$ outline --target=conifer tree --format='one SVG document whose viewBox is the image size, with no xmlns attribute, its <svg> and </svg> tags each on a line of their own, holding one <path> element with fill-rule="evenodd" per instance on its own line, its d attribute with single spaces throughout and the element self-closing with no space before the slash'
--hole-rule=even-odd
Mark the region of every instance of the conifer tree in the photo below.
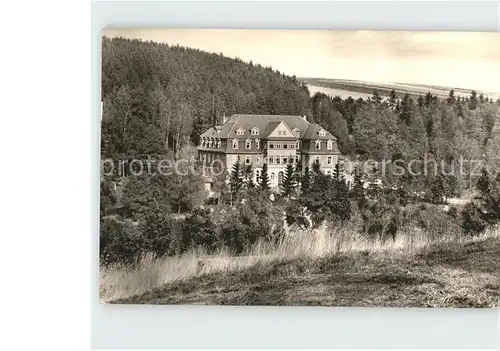
<svg viewBox="0 0 500 351">
<path fill-rule="evenodd" d="M 484 167 L 482 170 L 482 173 L 476 184 L 477 189 L 480 191 L 483 196 L 489 191 L 490 185 L 490 180 L 489 175 L 486 169 Z"/>
<path fill-rule="evenodd" d="M 359 210 L 361 211 L 365 209 L 367 204 L 366 201 L 364 185 L 362 181 L 362 174 L 359 168 L 357 168 L 353 171 L 354 183 L 354 184 L 351 192 L 352 196 L 356 201 Z"/>
<path fill-rule="evenodd" d="M 345 170 L 343 164 L 338 161 L 337 162 L 334 168 L 332 177 L 333 177 L 334 180 L 338 182 L 342 181 L 345 182 Z"/>
<path fill-rule="evenodd" d="M 243 184 L 243 178 L 241 173 L 241 167 L 239 161 L 236 161 L 233 166 L 231 172 L 230 177 L 230 181 L 231 197 L 232 201 L 231 202 L 237 201 L 239 193 Z"/>
<path fill-rule="evenodd" d="M 449 93 L 449 97 L 447 99 L 448 104 L 454 104 L 456 101 L 454 94 L 454 89 L 451 89 Z"/>
<path fill-rule="evenodd" d="M 306 193 L 310 190 L 311 182 L 311 174 L 308 166 L 306 166 L 303 173 L 300 178 L 300 183 L 301 195 L 308 194 Z"/>
<path fill-rule="evenodd" d="M 270 188 L 269 183 L 268 168 L 267 163 L 264 163 L 262 169 L 260 177 L 259 176 L 258 184 L 262 190 L 267 190 Z"/>
<path fill-rule="evenodd" d="M 321 166 L 319 162 L 315 162 L 313 163 L 312 172 L 312 179 L 313 181 L 319 176 L 323 174 L 321 170 Z"/>
<path fill-rule="evenodd" d="M 253 171 L 252 166 L 250 163 L 245 169 L 245 182 L 247 189 L 253 189 L 255 186 L 255 184 L 253 180 Z"/>
<path fill-rule="evenodd" d="M 291 163 L 288 163 L 286 167 L 285 172 L 283 176 L 283 179 L 280 185 L 281 193 L 284 197 L 290 197 L 294 192 L 296 187 L 295 174 L 294 168 Z"/>
</svg>

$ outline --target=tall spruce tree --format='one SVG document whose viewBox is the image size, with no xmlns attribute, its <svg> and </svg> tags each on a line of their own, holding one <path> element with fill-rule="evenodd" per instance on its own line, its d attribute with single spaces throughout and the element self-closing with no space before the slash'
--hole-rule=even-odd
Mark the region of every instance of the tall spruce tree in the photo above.
<svg viewBox="0 0 500 351">
<path fill-rule="evenodd" d="M 238 200 L 238 197 L 243 184 L 243 179 L 241 170 L 241 166 L 239 162 L 240 161 L 236 161 L 233 166 L 231 170 L 230 179 L 231 199 L 231 203 L 233 203 Z"/>
<path fill-rule="evenodd" d="M 252 166 L 250 163 L 245 169 L 245 180 L 246 188 L 249 189 L 253 189 L 255 186 L 255 184 L 253 180 L 253 171 Z"/>
<path fill-rule="evenodd" d="M 303 195 L 307 194 L 310 189 L 311 185 L 311 174 L 307 165 L 304 169 L 304 171 L 300 178 L 300 185 L 301 195 Z"/>
<path fill-rule="evenodd" d="M 289 197 L 294 194 L 295 188 L 296 188 L 296 184 L 295 173 L 293 165 L 290 163 L 288 163 L 285 169 L 285 173 L 284 173 L 282 181 L 280 185 L 281 192 L 282 196 L 287 197 Z"/>
<path fill-rule="evenodd" d="M 343 164 L 338 161 L 337 162 L 335 165 L 332 176 L 334 180 L 338 182 L 342 181 L 345 182 L 345 169 L 343 165 Z"/>
<path fill-rule="evenodd" d="M 267 163 L 264 163 L 262 169 L 258 182 L 259 187 L 263 190 L 269 190 L 270 186 L 269 185 L 269 181 L 268 168 Z"/>
</svg>

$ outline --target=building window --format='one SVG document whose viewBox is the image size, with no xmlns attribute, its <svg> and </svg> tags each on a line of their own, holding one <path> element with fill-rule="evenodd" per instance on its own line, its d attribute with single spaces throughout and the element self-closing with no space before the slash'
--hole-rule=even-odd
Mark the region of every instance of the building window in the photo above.
<svg viewBox="0 0 500 351">
<path fill-rule="evenodd" d="M 295 144 L 290 144 L 289 147 L 291 149 L 295 149 Z"/>
<path fill-rule="evenodd" d="M 246 156 L 245 159 L 245 164 L 247 165 L 251 164 L 251 156 Z"/>
<path fill-rule="evenodd" d="M 297 154 L 295 157 L 295 163 L 298 164 L 299 162 L 299 157 Z"/>
<path fill-rule="evenodd" d="M 269 164 L 274 164 L 274 159 L 271 155 L 268 159 L 269 160 Z"/>
<path fill-rule="evenodd" d="M 331 140 L 328 140 L 327 143 L 327 148 L 328 150 L 332 150 L 333 148 L 333 144 Z"/>
<path fill-rule="evenodd" d="M 327 160 L 327 164 L 330 165 L 332 165 L 332 156 L 328 156 Z"/>
<path fill-rule="evenodd" d="M 274 144 L 273 143 L 269 143 L 269 149 L 274 149 Z"/>
<path fill-rule="evenodd" d="M 260 140 L 259 139 L 255 139 L 256 147 L 256 149 L 260 149 Z"/>
<path fill-rule="evenodd" d="M 271 182 L 274 182 L 275 178 L 275 174 L 273 172 L 272 174 L 271 172 L 270 177 Z"/>
<path fill-rule="evenodd" d="M 276 164 L 280 164 L 280 157 L 278 157 L 280 156 L 276 157 Z"/>
<path fill-rule="evenodd" d="M 296 149 L 298 150 L 300 147 L 300 141 L 296 141 Z"/>
<path fill-rule="evenodd" d="M 252 128 L 251 131 L 251 135 L 259 135 L 259 129 L 257 128 Z"/>
<path fill-rule="evenodd" d="M 316 151 L 317 150 L 321 150 L 321 143 L 320 141 L 316 141 L 315 144 Z"/>
<path fill-rule="evenodd" d="M 217 148 L 220 148 L 221 146 L 221 142 L 220 138 L 217 142 Z"/>
<path fill-rule="evenodd" d="M 241 128 L 240 128 L 236 131 L 236 135 L 244 135 L 244 130 Z"/>
<path fill-rule="evenodd" d="M 260 164 L 260 157 L 258 154 L 256 157 L 256 164 Z"/>
<path fill-rule="evenodd" d="M 284 149 L 288 149 L 288 144 L 284 144 L 283 147 Z"/>
<path fill-rule="evenodd" d="M 260 178 L 260 170 L 256 170 L 255 173 L 256 182 L 259 182 Z"/>
<path fill-rule="evenodd" d="M 233 140 L 232 143 L 232 148 L 234 149 L 238 149 L 238 140 Z"/>
<path fill-rule="evenodd" d="M 247 149 L 247 150 L 251 149 L 251 140 L 247 139 L 245 143 L 245 149 Z"/>
<path fill-rule="evenodd" d="M 287 156 L 286 158 L 285 156 L 283 159 L 283 164 L 287 164 L 288 160 Z"/>
<path fill-rule="evenodd" d="M 280 144 L 276 144 L 275 147 L 276 145 L 276 149 L 281 149 L 282 145 Z"/>
<path fill-rule="evenodd" d="M 326 131 L 322 129 L 322 130 L 319 131 L 318 135 L 321 136 L 326 136 Z"/>
<path fill-rule="evenodd" d="M 315 162 L 316 164 L 320 164 L 320 156 L 316 156 L 315 158 Z"/>
</svg>

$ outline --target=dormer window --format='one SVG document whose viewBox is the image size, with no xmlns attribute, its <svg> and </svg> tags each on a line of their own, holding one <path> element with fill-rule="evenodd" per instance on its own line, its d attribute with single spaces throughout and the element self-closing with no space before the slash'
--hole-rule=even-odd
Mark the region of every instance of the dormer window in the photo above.
<svg viewBox="0 0 500 351">
<path fill-rule="evenodd" d="M 245 148 L 246 150 L 250 150 L 251 148 L 251 140 L 249 139 L 248 138 L 245 142 Z"/>
<path fill-rule="evenodd" d="M 232 144 L 232 148 L 236 150 L 237 148 L 238 150 L 238 141 L 237 139 L 233 139 Z"/>
<path fill-rule="evenodd" d="M 328 140 L 327 143 L 327 148 L 328 150 L 332 150 L 333 148 L 333 142 L 330 140 Z"/>
<path fill-rule="evenodd" d="M 320 136 L 326 136 L 326 131 L 323 129 L 319 131 L 318 134 Z"/>
<path fill-rule="evenodd" d="M 321 150 L 321 142 L 320 140 L 316 140 L 315 143 L 315 149 L 317 150 Z"/>
<path fill-rule="evenodd" d="M 260 140 L 259 139 L 255 139 L 256 147 L 256 149 L 260 149 Z"/>
<path fill-rule="evenodd" d="M 244 135 L 244 129 L 240 128 L 236 130 L 236 135 Z"/>
<path fill-rule="evenodd" d="M 211 138 L 208 142 L 208 147 L 211 148 L 213 144 L 213 140 Z"/>
<path fill-rule="evenodd" d="M 259 135 L 259 131 L 260 132 L 258 128 L 254 127 L 249 131 L 251 131 L 251 135 Z"/>
<path fill-rule="evenodd" d="M 203 147 L 205 143 L 205 140 L 203 139 L 201 139 L 200 146 Z"/>
<path fill-rule="evenodd" d="M 217 148 L 220 148 L 221 146 L 221 141 L 222 140 L 218 139 L 217 144 Z"/>
</svg>

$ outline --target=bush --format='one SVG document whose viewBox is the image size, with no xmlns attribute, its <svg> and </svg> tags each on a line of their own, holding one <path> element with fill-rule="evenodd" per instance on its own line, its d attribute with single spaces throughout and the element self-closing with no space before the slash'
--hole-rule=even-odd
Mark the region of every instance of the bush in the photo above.
<svg viewBox="0 0 500 351">
<path fill-rule="evenodd" d="M 422 229 L 437 238 L 444 235 L 445 233 L 456 232 L 460 232 L 460 227 L 459 222 L 456 217 L 456 211 L 453 215 L 453 207 L 446 213 L 443 208 L 437 205 L 427 204 L 421 204 L 417 206 L 408 206 L 405 210 L 404 219 L 405 217 L 405 223 Z"/>
<path fill-rule="evenodd" d="M 190 217 L 187 218 L 183 226 L 183 249 L 187 250 L 188 248 L 200 246 L 204 247 L 210 254 L 212 252 L 223 243 L 218 232 L 216 226 L 212 220 L 210 210 L 198 208 L 194 210 Z"/>
<path fill-rule="evenodd" d="M 474 202 L 467 204 L 462 212 L 462 227 L 467 234 L 477 235 L 486 229 L 487 225 L 497 225 L 500 221 L 500 183 L 496 180 L 491 180 L 487 171 L 483 169 L 482 174 L 477 183 L 476 187 L 481 194 L 475 198 Z"/>
<path fill-rule="evenodd" d="M 182 251 L 182 232 L 177 223 L 167 214 L 160 212 L 153 212 L 147 216 L 143 225 L 141 225 L 141 230 L 143 243 L 142 244 L 143 251 L 152 253 L 157 257 L 177 254 Z"/>
<path fill-rule="evenodd" d="M 486 223 L 483 219 L 483 215 L 481 210 L 477 204 L 473 202 L 466 204 L 461 214 L 462 220 L 462 227 L 466 234 L 476 235 L 484 231 L 486 227 Z"/>
<path fill-rule="evenodd" d="M 101 222 L 100 233 L 100 241 L 99 245 L 100 251 L 100 264 L 106 266 L 112 264 L 120 264 L 129 265 L 136 262 L 143 252 L 143 245 L 141 237 L 136 227 L 129 223 L 116 221 L 115 219 L 107 218 Z"/>
</svg>

